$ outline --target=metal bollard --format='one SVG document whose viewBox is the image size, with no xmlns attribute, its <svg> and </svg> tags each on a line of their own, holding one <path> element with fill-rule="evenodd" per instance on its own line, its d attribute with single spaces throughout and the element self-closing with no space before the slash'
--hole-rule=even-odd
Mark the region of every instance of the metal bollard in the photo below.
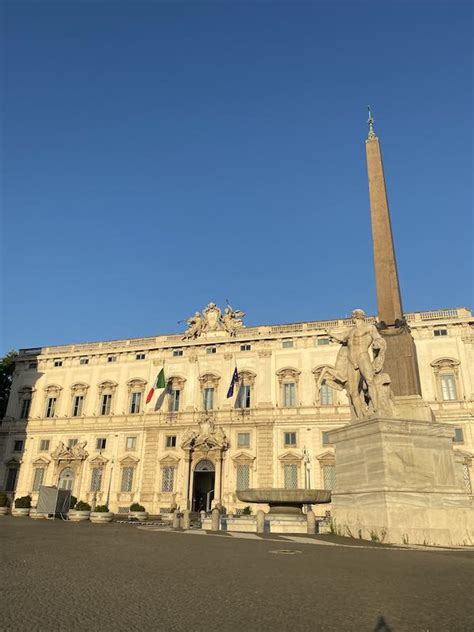
<svg viewBox="0 0 474 632">
<path fill-rule="evenodd" d="M 310 509 L 307 513 L 307 533 L 310 534 L 315 534 L 316 532 L 316 518 L 314 512 Z"/>
<path fill-rule="evenodd" d="M 264 533 L 265 529 L 265 512 L 262 510 L 258 510 L 256 514 L 256 519 L 257 533 Z"/>
</svg>

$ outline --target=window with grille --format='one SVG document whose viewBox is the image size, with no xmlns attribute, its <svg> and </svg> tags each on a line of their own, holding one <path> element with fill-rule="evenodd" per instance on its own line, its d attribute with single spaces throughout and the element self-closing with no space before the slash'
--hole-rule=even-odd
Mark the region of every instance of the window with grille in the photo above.
<svg viewBox="0 0 474 632">
<path fill-rule="evenodd" d="M 104 394 L 102 395 L 101 404 L 101 410 L 100 414 L 103 415 L 109 415 L 111 410 L 111 406 L 112 396 L 111 394 Z"/>
<path fill-rule="evenodd" d="M 170 466 L 167 466 L 162 468 L 162 492 L 172 492 L 174 487 L 174 467 Z"/>
<path fill-rule="evenodd" d="M 43 484 L 44 475 L 45 471 L 45 468 L 37 468 L 34 470 L 33 491 L 39 491 L 40 486 Z"/>
<path fill-rule="evenodd" d="M 238 433 L 237 437 L 238 439 L 237 441 L 238 447 L 247 447 L 247 449 L 250 445 L 250 433 Z"/>
<path fill-rule="evenodd" d="M 238 394 L 236 400 L 236 408 L 241 408 L 243 409 L 250 408 L 251 404 L 251 386 L 242 384 L 239 389 Z"/>
<path fill-rule="evenodd" d="M 469 467 L 467 463 L 463 463 L 463 481 L 464 487 L 466 491 L 468 494 L 472 494 L 472 488 L 470 475 L 470 471 Z"/>
<path fill-rule="evenodd" d="M 47 401 L 46 411 L 46 415 L 44 415 L 48 418 L 50 418 L 54 417 L 57 398 L 55 397 L 49 397 Z"/>
<path fill-rule="evenodd" d="M 166 440 L 165 444 L 167 448 L 172 448 L 176 447 L 176 435 L 168 435 L 167 437 L 166 435 Z"/>
<path fill-rule="evenodd" d="M 96 467 L 95 466 L 92 470 L 91 475 L 91 480 L 90 491 L 93 492 L 97 492 L 101 490 L 102 480 L 102 468 Z"/>
<path fill-rule="evenodd" d="M 298 466 L 295 464 L 284 464 L 284 485 L 285 489 L 297 489 L 298 485 Z"/>
<path fill-rule="evenodd" d="M 124 492 L 131 492 L 133 483 L 134 469 L 133 467 L 125 467 L 122 468 L 121 491 Z"/>
<path fill-rule="evenodd" d="M 96 450 L 102 450 L 106 448 L 106 438 L 97 438 L 96 441 Z"/>
<path fill-rule="evenodd" d="M 72 438 L 68 440 L 68 448 L 73 448 L 78 443 L 78 439 L 76 438 Z"/>
<path fill-rule="evenodd" d="M 455 376 L 452 374 L 442 374 L 440 378 L 442 392 L 442 396 L 443 400 L 448 401 L 456 400 L 457 396 Z"/>
<path fill-rule="evenodd" d="M 24 444 L 23 440 L 15 440 L 14 443 L 14 452 L 20 452 L 23 450 L 23 446 Z"/>
<path fill-rule="evenodd" d="M 283 403 L 284 407 L 294 407 L 296 404 L 296 383 L 283 383 Z"/>
<path fill-rule="evenodd" d="M 40 442 L 40 451 L 45 451 L 49 450 L 50 444 L 50 440 L 48 439 L 42 439 Z"/>
<path fill-rule="evenodd" d="M 169 404 L 169 411 L 172 412 L 177 412 L 179 411 L 180 403 L 180 390 L 175 389 L 171 389 L 170 393 Z"/>
<path fill-rule="evenodd" d="M 332 490 L 334 489 L 336 477 L 335 466 L 334 464 L 323 465 L 323 479 L 324 489 L 328 490 Z"/>
<path fill-rule="evenodd" d="M 323 382 L 320 388 L 320 404 L 323 405 L 332 405 L 333 403 L 333 390 L 329 385 L 324 382 Z"/>
<path fill-rule="evenodd" d="M 131 437 L 127 437 L 126 440 L 126 449 L 129 450 L 135 450 L 136 448 L 137 441 L 137 437 L 133 436 Z"/>
<path fill-rule="evenodd" d="M 132 414 L 136 414 L 140 412 L 141 398 L 142 393 L 140 392 L 133 392 L 132 394 L 131 392 L 130 407 L 130 413 Z"/>
<path fill-rule="evenodd" d="M 284 435 L 284 445 L 287 447 L 296 447 L 297 443 L 297 436 L 296 432 L 285 432 Z"/>
<path fill-rule="evenodd" d="M 208 411 L 209 410 L 213 410 L 214 406 L 214 390 L 216 390 L 212 387 L 206 387 L 203 392 L 204 402 L 204 410 Z"/>
<path fill-rule="evenodd" d="M 82 410 L 83 406 L 84 396 L 80 395 L 74 397 L 73 401 L 73 405 L 72 416 L 75 417 L 79 416 L 82 414 Z"/>
<path fill-rule="evenodd" d="M 22 400 L 21 409 L 21 413 L 20 415 L 21 419 L 27 419 L 29 415 L 30 411 L 31 403 L 31 397 L 27 397 Z"/>
<path fill-rule="evenodd" d="M 250 486 L 250 466 L 247 464 L 238 464 L 236 470 L 236 491 L 243 490 L 247 490 Z"/>
</svg>

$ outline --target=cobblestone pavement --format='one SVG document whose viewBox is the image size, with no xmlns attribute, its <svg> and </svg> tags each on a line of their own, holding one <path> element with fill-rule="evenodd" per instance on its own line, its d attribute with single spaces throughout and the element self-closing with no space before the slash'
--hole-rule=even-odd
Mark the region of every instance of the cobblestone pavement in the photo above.
<svg viewBox="0 0 474 632">
<path fill-rule="evenodd" d="M 281 536 L 230 537 L 202 532 L 184 533 L 119 524 L 101 525 L 0 517 L 1 616 L 0 631 L 106 630 L 207 631 L 284 631 L 289 630 L 403 632 L 474 632 L 474 550 L 404 550 L 328 536 L 311 539 Z"/>
</svg>

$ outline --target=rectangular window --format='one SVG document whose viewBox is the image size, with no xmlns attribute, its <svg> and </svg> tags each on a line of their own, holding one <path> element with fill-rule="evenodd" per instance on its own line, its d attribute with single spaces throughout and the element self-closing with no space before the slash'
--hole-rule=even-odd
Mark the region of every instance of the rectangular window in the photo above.
<svg viewBox="0 0 474 632">
<path fill-rule="evenodd" d="M 297 443 L 297 436 L 296 432 L 285 432 L 284 435 L 284 443 L 285 447 L 296 447 Z"/>
<path fill-rule="evenodd" d="M 284 485 L 285 489 L 298 489 L 298 468 L 296 464 L 285 464 L 284 467 Z"/>
<path fill-rule="evenodd" d="M 331 344 L 329 338 L 317 338 L 317 345 L 319 346 L 323 346 Z"/>
<path fill-rule="evenodd" d="M 472 489 L 469 465 L 467 463 L 463 463 L 463 482 L 466 493 L 471 494 L 472 494 Z"/>
<path fill-rule="evenodd" d="M 433 332 L 434 336 L 447 336 L 448 334 L 447 329 L 435 329 Z"/>
<path fill-rule="evenodd" d="M 131 492 L 133 487 L 134 467 L 123 467 L 122 470 L 121 488 L 121 492 Z"/>
<path fill-rule="evenodd" d="M 238 394 L 236 400 L 236 408 L 247 409 L 245 408 L 250 408 L 251 404 L 251 385 L 241 385 L 239 389 Z"/>
<path fill-rule="evenodd" d="M 440 376 L 442 390 L 442 394 L 443 400 L 448 401 L 452 401 L 457 400 L 456 384 L 455 380 L 455 376 L 452 374 L 444 374 Z"/>
<path fill-rule="evenodd" d="M 22 400 L 21 411 L 21 416 L 20 414 L 21 419 L 27 419 L 29 415 L 30 411 L 31 403 L 31 397 L 30 399 L 29 397 Z"/>
<path fill-rule="evenodd" d="M 245 490 L 249 489 L 250 485 L 250 466 L 247 464 L 238 464 L 236 470 L 236 489 L 237 491 L 241 490 Z"/>
<path fill-rule="evenodd" d="M 459 427 L 457 427 L 453 430 L 455 431 L 455 435 L 453 439 L 453 442 L 458 443 L 464 443 L 463 428 Z"/>
<path fill-rule="evenodd" d="M 333 405 L 333 390 L 330 386 L 325 383 L 324 382 L 321 386 L 320 391 L 320 404 L 323 405 Z"/>
<path fill-rule="evenodd" d="M 171 389 L 170 391 L 169 406 L 169 411 L 172 412 L 179 412 L 180 404 L 180 390 L 175 389 Z"/>
<path fill-rule="evenodd" d="M 18 468 L 9 468 L 7 471 L 7 476 L 5 490 L 8 491 L 15 491 L 18 471 Z"/>
<path fill-rule="evenodd" d="M 167 448 L 172 448 L 176 447 L 176 435 L 167 435 L 166 438 L 165 444 Z"/>
<path fill-rule="evenodd" d="M 208 387 L 210 388 L 204 388 L 203 395 L 204 400 L 203 401 L 204 410 L 209 411 L 209 410 L 213 410 L 214 406 L 214 390 L 216 390 L 212 387 Z"/>
<path fill-rule="evenodd" d="M 127 437 L 126 440 L 126 449 L 129 450 L 134 450 L 136 449 L 137 441 L 137 437 L 133 436 L 131 437 Z"/>
<path fill-rule="evenodd" d="M 251 349 L 251 345 L 249 344 L 244 344 L 240 346 L 240 351 L 244 352 L 252 350 Z"/>
<path fill-rule="evenodd" d="M 111 394 L 104 394 L 102 395 L 101 406 L 101 410 L 100 414 L 103 415 L 109 415 L 111 410 L 111 406 L 112 396 Z"/>
<path fill-rule="evenodd" d="M 324 489 L 329 490 L 333 490 L 335 486 L 336 475 L 335 468 L 335 464 L 323 465 L 323 479 Z"/>
<path fill-rule="evenodd" d="M 73 417 L 77 417 L 81 415 L 82 414 L 82 410 L 84 398 L 84 396 L 75 396 L 73 400 L 73 406 L 72 415 Z"/>
<path fill-rule="evenodd" d="M 78 439 L 76 438 L 72 438 L 68 440 L 68 445 L 67 443 L 68 448 L 73 448 L 78 443 Z"/>
<path fill-rule="evenodd" d="M 14 447 L 13 451 L 16 452 L 20 452 L 23 450 L 23 446 L 24 444 L 23 440 L 15 440 L 14 443 Z"/>
<path fill-rule="evenodd" d="M 81 365 L 85 365 L 89 364 L 89 358 L 87 357 L 81 357 L 80 359 L 80 363 Z"/>
<path fill-rule="evenodd" d="M 133 392 L 132 394 L 131 392 L 130 409 L 130 413 L 132 414 L 136 414 L 140 412 L 141 398 L 141 392 Z"/>
<path fill-rule="evenodd" d="M 48 451 L 50 446 L 50 440 L 48 439 L 42 439 L 40 442 L 40 446 L 39 450 L 42 451 Z"/>
<path fill-rule="evenodd" d="M 282 343 L 282 348 L 293 348 L 294 345 L 293 340 L 283 340 Z"/>
<path fill-rule="evenodd" d="M 115 355 L 110 355 L 109 357 L 108 355 L 107 361 L 110 363 L 116 362 L 117 358 Z"/>
<path fill-rule="evenodd" d="M 179 349 L 175 349 L 177 350 L 173 350 L 173 355 L 174 357 L 178 357 L 183 356 L 183 350 Z"/>
<path fill-rule="evenodd" d="M 60 359 L 55 359 L 54 362 L 54 367 L 61 367 L 63 365 L 63 361 Z"/>
<path fill-rule="evenodd" d="M 48 418 L 50 418 L 54 417 L 57 398 L 55 397 L 51 397 L 47 399 L 46 415 L 44 415 Z"/>
<path fill-rule="evenodd" d="M 102 482 L 102 468 L 98 467 L 94 467 L 91 472 L 91 480 L 90 491 L 93 492 L 97 492 L 101 490 Z"/>
<path fill-rule="evenodd" d="M 206 353 L 209 354 L 215 354 L 217 352 L 217 348 L 215 347 L 209 347 L 206 349 Z"/>
<path fill-rule="evenodd" d="M 165 466 L 162 470 L 162 492 L 173 492 L 174 486 L 174 472 L 175 468 L 171 466 Z"/>
<path fill-rule="evenodd" d="M 35 468 L 34 473 L 33 486 L 32 491 L 39 491 L 40 486 L 43 484 L 44 475 L 45 471 L 45 468 Z"/>
<path fill-rule="evenodd" d="M 322 431 L 322 445 L 325 446 L 331 445 L 331 442 L 329 438 L 329 432 L 331 431 Z"/>
<path fill-rule="evenodd" d="M 295 407 L 296 403 L 296 387 L 295 383 L 283 383 L 283 403 L 284 407 Z"/>
<path fill-rule="evenodd" d="M 96 450 L 104 450 L 106 447 L 106 438 L 97 438 L 96 441 Z"/>
<path fill-rule="evenodd" d="M 138 352 L 136 355 L 136 360 L 145 360 L 146 358 L 146 354 L 143 352 Z"/>
<path fill-rule="evenodd" d="M 246 448 L 250 447 L 250 433 L 245 432 L 247 433 L 238 433 L 237 438 L 238 438 L 237 443 L 238 447 L 246 447 Z"/>
</svg>

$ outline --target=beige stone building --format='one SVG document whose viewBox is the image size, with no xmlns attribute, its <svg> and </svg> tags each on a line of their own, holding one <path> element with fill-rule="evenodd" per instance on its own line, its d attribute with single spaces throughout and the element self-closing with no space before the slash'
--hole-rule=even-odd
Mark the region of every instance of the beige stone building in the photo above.
<svg viewBox="0 0 474 632">
<path fill-rule="evenodd" d="M 350 325 L 348 320 L 320 321 L 244 328 L 240 312 L 222 312 L 212 304 L 189 320 L 186 334 L 20 350 L 7 415 L 0 428 L 0 487 L 17 495 L 32 494 L 34 506 L 40 484 L 70 488 L 74 496 L 89 503 L 106 504 L 115 512 L 126 512 L 131 502 L 138 501 L 152 514 L 164 513 L 174 506 L 199 510 L 220 502 L 230 512 L 241 512 L 245 505 L 237 500 L 236 490 L 251 487 L 303 487 L 330 488 L 334 485 L 334 451 L 328 440 L 328 431 L 349 423 L 350 413 L 345 393 L 318 383 L 322 367 L 334 365 L 339 347 L 328 335 Z M 464 484 L 472 495 L 474 443 L 474 317 L 466 308 L 404 314 L 415 341 L 423 398 L 437 421 L 452 425 L 456 431 L 453 446 L 464 458 Z M 148 404 L 145 398 L 163 367 L 167 388 L 157 390 Z M 226 397 L 236 366 L 239 378 L 232 397 Z"/>
</svg>

